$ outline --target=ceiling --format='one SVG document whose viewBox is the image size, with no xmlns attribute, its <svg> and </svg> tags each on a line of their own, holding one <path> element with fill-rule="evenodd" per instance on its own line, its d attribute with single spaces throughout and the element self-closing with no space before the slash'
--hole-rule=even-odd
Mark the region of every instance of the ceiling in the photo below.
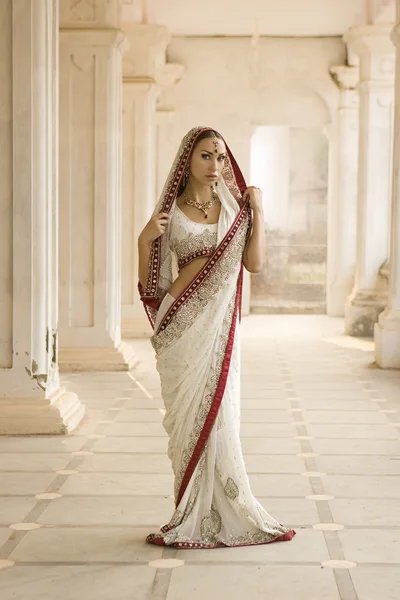
<svg viewBox="0 0 400 600">
<path fill-rule="evenodd" d="M 392 19 L 394 12 L 394 0 L 121 0 L 124 21 L 156 23 L 167 26 L 173 35 L 198 36 L 247 36 L 252 35 L 275 36 L 333 36 L 342 35 L 350 26 L 378 20 Z"/>
</svg>

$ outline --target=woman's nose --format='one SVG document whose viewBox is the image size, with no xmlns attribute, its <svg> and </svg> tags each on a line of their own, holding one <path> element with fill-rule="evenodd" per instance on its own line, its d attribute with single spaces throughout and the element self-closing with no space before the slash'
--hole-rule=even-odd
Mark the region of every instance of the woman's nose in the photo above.
<svg viewBox="0 0 400 600">
<path fill-rule="evenodd" d="M 210 163 L 209 168 L 212 173 L 217 172 L 218 170 L 218 163 L 217 159 L 213 159 Z"/>
</svg>

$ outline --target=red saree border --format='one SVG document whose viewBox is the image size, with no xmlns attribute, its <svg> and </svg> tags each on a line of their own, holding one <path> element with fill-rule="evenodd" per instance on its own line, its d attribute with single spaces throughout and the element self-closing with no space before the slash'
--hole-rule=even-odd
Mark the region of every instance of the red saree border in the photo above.
<svg viewBox="0 0 400 600">
<path fill-rule="evenodd" d="M 154 298 L 152 298 L 152 299 L 145 302 L 143 300 L 143 304 L 146 315 L 152 328 L 154 327 L 154 317 L 151 313 L 151 309 L 152 310 L 157 312 L 161 303 L 158 299 Z M 138 288 L 139 294 L 142 300 L 143 288 L 140 282 L 138 282 Z"/>
<path fill-rule="evenodd" d="M 144 305 L 146 313 L 153 328 L 155 320 L 150 310 L 146 309 L 146 306 L 155 311 L 157 311 L 162 299 L 157 296 L 160 273 L 162 250 L 162 235 L 152 243 L 149 264 L 148 276 L 145 288 L 139 287 L 140 298 Z M 174 174 L 169 183 L 167 188 L 164 193 L 164 197 L 159 211 L 170 213 L 172 207 L 183 178 L 194 147 L 199 136 L 206 131 L 216 131 L 210 127 L 199 127 L 191 131 L 192 136 L 187 141 L 178 159 Z M 224 139 L 229 160 L 223 174 L 226 184 L 237 201 L 239 205 L 242 195 L 247 187 L 242 173 L 230 149 Z"/>
<path fill-rule="evenodd" d="M 197 251 L 190 254 L 184 259 L 178 262 L 178 268 L 181 269 L 186 266 L 191 262 L 196 259 L 202 257 L 210 256 L 214 253 L 215 249 L 216 248 L 210 247 L 203 247 L 205 248 L 201 250 L 197 250 Z"/>
<path fill-rule="evenodd" d="M 197 139 L 205 130 L 210 130 L 213 128 L 200 128 L 188 145 L 184 149 L 174 176 L 165 192 L 164 199 L 161 206 L 160 212 L 165 212 L 169 214 L 185 173 L 186 168 Z M 150 267 L 146 287 L 141 296 L 142 301 L 147 304 L 150 299 L 155 297 L 157 290 L 157 283 L 159 279 L 161 248 L 161 241 L 162 235 L 153 242 L 149 263 Z"/>
<path fill-rule="evenodd" d="M 238 314 L 242 295 L 243 269 L 243 264 L 239 272 L 235 303 L 226 350 L 217 387 L 209 412 L 198 440 L 184 474 L 176 501 L 176 508 L 180 502 L 192 476 L 206 445 L 209 436 L 216 420 L 223 397 L 229 372 L 230 363 L 232 354 Z"/>
<path fill-rule="evenodd" d="M 157 310 L 159 307 L 161 303 L 158 299 L 153 298 L 147 301 L 147 305 Z M 142 295 L 143 293 L 143 287 L 139 281 L 138 285 L 138 289 L 140 294 Z"/>
<path fill-rule="evenodd" d="M 188 301 L 192 294 L 197 290 L 199 286 L 208 275 L 211 270 L 215 267 L 221 259 L 228 248 L 230 243 L 234 237 L 243 221 L 248 210 L 249 203 L 247 201 L 242 207 L 236 217 L 231 227 L 223 239 L 199 272 L 175 300 L 162 319 L 156 332 L 156 334 L 163 330 L 167 327 L 169 321 L 176 312 L 184 303 Z"/>
</svg>

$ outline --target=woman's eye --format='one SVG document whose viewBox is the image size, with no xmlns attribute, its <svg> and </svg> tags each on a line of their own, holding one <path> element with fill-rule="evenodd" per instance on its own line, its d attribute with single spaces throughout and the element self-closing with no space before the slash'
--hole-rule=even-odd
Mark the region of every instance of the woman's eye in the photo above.
<svg viewBox="0 0 400 600">
<path fill-rule="evenodd" d="M 221 156 L 218 158 L 219 162 L 223 162 L 225 160 L 225 156 L 221 155 L 223 156 Z"/>
<path fill-rule="evenodd" d="M 207 154 L 202 154 L 202 158 L 207 159 L 209 158 L 209 155 Z"/>
</svg>

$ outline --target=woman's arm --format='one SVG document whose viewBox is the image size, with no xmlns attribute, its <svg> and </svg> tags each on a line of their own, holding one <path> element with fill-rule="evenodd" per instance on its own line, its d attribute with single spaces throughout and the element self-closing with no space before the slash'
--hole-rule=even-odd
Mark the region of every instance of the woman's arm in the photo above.
<svg viewBox="0 0 400 600">
<path fill-rule="evenodd" d="M 169 217 L 167 213 L 160 213 L 151 218 L 139 236 L 138 241 L 138 246 L 139 262 L 138 267 L 140 284 L 144 288 L 146 287 L 148 276 L 151 247 L 152 242 L 165 232 L 168 222 Z"/>
<path fill-rule="evenodd" d="M 150 257 L 151 247 L 151 242 L 144 241 L 139 237 L 138 243 L 139 265 L 138 269 L 139 273 L 139 280 L 142 287 L 144 289 L 146 288 L 148 277 L 148 273 Z"/>
<path fill-rule="evenodd" d="M 250 205 L 253 213 L 253 226 L 243 254 L 243 263 L 246 269 L 251 273 L 260 273 L 266 256 L 266 244 L 264 224 L 264 219 L 262 203 L 262 192 L 258 188 L 250 187 L 246 191 L 243 197 L 244 201 L 248 197 L 250 201 Z"/>
</svg>

